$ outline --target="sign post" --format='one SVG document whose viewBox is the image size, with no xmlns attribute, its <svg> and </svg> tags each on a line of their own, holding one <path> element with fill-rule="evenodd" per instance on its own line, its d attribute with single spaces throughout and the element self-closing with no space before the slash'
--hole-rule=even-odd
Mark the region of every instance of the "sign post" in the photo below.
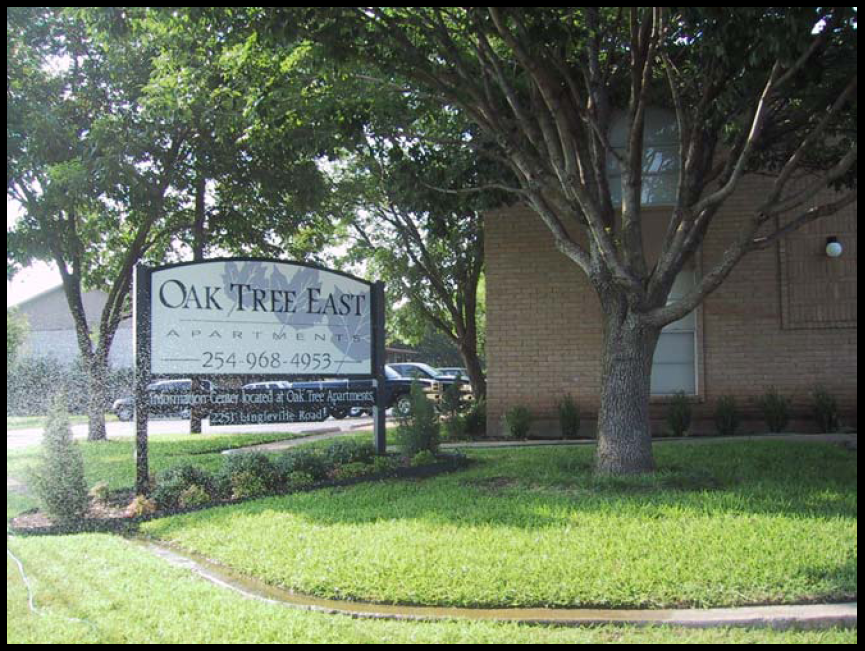
<svg viewBox="0 0 865 651">
<path fill-rule="evenodd" d="M 147 495 L 150 490 L 148 455 L 148 420 L 147 387 L 151 380 L 150 367 L 151 346 L 150 329 L 150 280 L 151 268 L 140 264 L 135 267 L 133 293 L 134 297 L 133 314 L 134 360 L 135 373 L 134 388 L 134 406 L 136 429 L 135 461 L 136 465 L 136 495 Z"/>
<path fill-rule="evenodd" d="M 386 413 L 387 404 L 385 366 L 385 287 L 383 282 L 376 282 L 373 286 L 373 339 L 374 369 L 376 390 L 375 395 L 375 406 L 373 412 L 375 449 L 378 455 L 386 454 Z"/>
<path fill-rule="evenodd" d="M 259 422 L 293 422 L 327 418 L 329 408 L 370 405 L 368 390 L 375 384 L 374 407 L 377 452 L 385 453 L 384 410 L 386 403 L 384 372 L 384 285 L 313 265 L 252 258 L 215 259 L 150 268 L 143 265 L 136 266 L 134 295 L 136 448 L 136 491 L 141 495 L 148 491 L 147 420 L 154 398 L 146 389 L 155 376 L 167 379 L 201 379 L 216 376 L 240 384 L 264 377 L 269 380 L 338 378 L 347 380 L 343 391 L 326 390 L 301 396 L 278 391 L 246 397 L 236 391 L 194 397 L 196 401 L 205 400 L 222 425 L 237 424 L 243 409 L 253 409 Z M 303 400 L 321 400 L 318 409 Z"/>
</svg>

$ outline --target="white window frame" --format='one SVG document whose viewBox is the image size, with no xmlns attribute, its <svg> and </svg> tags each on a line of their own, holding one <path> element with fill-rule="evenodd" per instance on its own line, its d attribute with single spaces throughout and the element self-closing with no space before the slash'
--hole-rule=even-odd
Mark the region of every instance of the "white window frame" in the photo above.
<svg viewBox="0 0 865 651">
<path fill-rule="evenodd" d="M 674 113 L 662 108 L 646 108 L 645 117 L 641 202 L 643 206 L 675 206 L 680 167 L 678 122 Z M 626 153 L 627 139 L 627 121 L 624 113 L 620 113 L 613 121 L 610 131 L 609 141 L 613 150 L 622 155 Z M 611 154 L 607 159 L 607 173 L 613 205 L 620 206 L 622 194 L 622 174 L 618 161 Z"/>
<path fill-rule="evenodd" d="M 662 331 L 660 336 L 662 339 L 665 335 L 690 335 L 690 343 L 692 347 L 693 361 L 691 366 L 686 362 L 675 362 L 657 361 L 658 351 L 662 350 L 660 337 L 656 348 L 652 366 L 652 380 L 651 396 L 660 398 L 667 397 L 683 392 L 687 395 L 697 397 L 700 392 L 700 384 L 699 361 L 700 356 L 698 335 L 700 327 L 699 307 L 682 319 L 666 326 Z M 685 367 L 692 366 L 693 387 L 681 387 L 655 391 L 655 380 L 656 368 L 664 365 Z M 692 270 L 684 270 L 678 276 L 668 298 L 667 304 L 671 304 L 682 298 L 686 292 L 692 288 L 696 282 L 696 272 Z"/>
</svg>

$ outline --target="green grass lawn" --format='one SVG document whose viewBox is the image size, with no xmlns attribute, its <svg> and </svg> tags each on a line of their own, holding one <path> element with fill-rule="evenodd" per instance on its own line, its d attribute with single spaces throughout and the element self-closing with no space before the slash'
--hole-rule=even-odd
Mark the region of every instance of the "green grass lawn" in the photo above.
<svg viewBox="0 0 865 651">
<path fill-rule="evenodd" d="M 201 580 L 188 571 L 175 568 L 133 544 L 111 535 L 92 534 L 7 540 L 7 547 L 23 562 L 35 599 L 37 614 L 28 609 L 28 594 L 16 564 L 7 556 L 7 643 L 413 643 L 592 643 L 615 642 L 648 643 L 857 643 L 856 630 L 787 631 L 728 629 L 697 630 L 668 628 L 595 627 L 572 629 L 485 622 L 451 621 L 428 623 L 358 620 L 343 616 L 307 612 L 255 601 Z"/>
<path fill-rule="evenodd" d="M 157 473 L 179 465 L 190 463 L 212 471 L 221 467 L 223 458 L 221 452 L 225 450 L 297 438 L 307 435 L 282 432 L 284 433 L 227 433 L 191 435 L 187 434 L 165 435 L 151 435 L 149 441 L 149 464 L 151 473 Z M 111 490 L 130 488 L 135 484 L 134 439 L 123 438 L 115 440 L 96 442 L 80 441 L 78 445 L 84 458 L 87 485 L 92 486 L 101 481 L 107 481 Z M 27 470 L 36 465 L 40 452 L 39 445 L 17 450 L 7 450 L 7 475 L 26 480 Z"/>
<path fill-rule="evenodd" d="M 323 596 L 395 602 L 468 605 L 641 606 L 714 605 L 855 598 L 857 582 L 857 456 L 828 444 L 749 442 L 655 445 L 660 472 L 651 478 L 600 480 L 591 475 L 592 447 L 517 449 L 470 451 L 474 463 L 468 470 L 423 481 L 387 481 L 265 499 L 149 522 L 144 532 L 176 543 L 273 584 Z M 27 592 L 16 565 L 7 554 L 7 642 L 548 642 L 695 642 L 856 643 L 856 631 L 785 632 L 728 629 L 610 628 L 560 629 L 467 621 L 428 623 L 364 621 L 301 611 L 249 600 L 169 565 L 139 546 L 112 535 L 85 535 L 7 539 L 7 548 L 24 562 L 39 613 L 29 611 Z M 154 438 L 150 451 L 157 471 L 186 462 L 217 469 L 222 449 L 282 438 L 285 434 Z M 82 443 L 89 483 L 109 479 L 113 489 L 132 486 L 132 442 Z M 36 457 L 33 450 L 7 452 L 7 471 L 20 476 Z M 34 504 L 30 496 L 7 492 L 7 513 L 11 516 Z"/>
<path fill-rule="evenodd" d="M 468 455 L 477 462 L 470 470 L 421 481 L 386 481 L 271 498 L 154 521 L 144 526 L 146 532 L 276 585 L 323 597 L 397 603 L 467 606 L 557 606 L 648 607 L 721 606 L 851 599 L 857 594 L 857 455 L 826 444 L 749 441 L 705 444 L 669 443 L 655 445 L 659 473 L 646 479 L 597 479 L 591 474 L 592 447 L 473 451 Z"/>
</svg>

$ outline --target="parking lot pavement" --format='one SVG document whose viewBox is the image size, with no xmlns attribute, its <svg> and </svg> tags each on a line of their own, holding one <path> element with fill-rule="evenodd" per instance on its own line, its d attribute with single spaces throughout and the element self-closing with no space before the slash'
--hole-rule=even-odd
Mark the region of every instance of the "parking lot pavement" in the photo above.
<svg viewBox="0 0 865 651">
<path fill-rule="evenodd" d="M 367 417 L 338 420 L 330 418 L 322 422 L 241 426 L 229 427 L 213 427 L 205 420 L 202 426 L 203 433 L 209 434 L 287 432 L 296 434 L 305 433 L 323 433 L 327 431 L 333 431 L 337 428 L 344 431 L 359 429 L 367 426 L 372 427 L 372 419 Z M 43 429 L 7 430 L 7 450 L 18 449 L 38 444 L 42 441 Z M 164 434 L 189 434 L 189 420 L 157 420 L 149 421 L 148 433 L 150 436 Z M 106 426 L 109 440 L 121 438 L 130 438 L 135 437 L 134 422 L 108 422 Z M 72 426 L 73 437 L 80 440 L 86 439 L 88 428 L 87 424 L 77 424 Z"/>
</svg>

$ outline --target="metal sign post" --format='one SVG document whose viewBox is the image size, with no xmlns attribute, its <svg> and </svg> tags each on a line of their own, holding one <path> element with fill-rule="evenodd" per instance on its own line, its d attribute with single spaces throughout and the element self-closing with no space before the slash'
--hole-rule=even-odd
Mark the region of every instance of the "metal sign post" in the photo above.
<svg viewBox="0 0 865 651">
<path fill-rule="evenodd" d="M 136 471 L 136 495 L 147 495 L 150 490 L 148 455 L 148 413 L 147 386 L 151 383 L 150 364 L 151 350 L 150 315 L 151 269 L 143 264 L 135 266 L 133 293 L 135 298 L 133 308 L 134 363 L 135 371 L 134 404 L 136 435 L 135 455 Z"/>
<path fill-rule="evenodd" d="M 241 384 L 266 376 L 267 380 L 340 378 L 347 380 L 346 392 L 357 395 L 375 386 L 374 413 L 376 451 L 386 453 L 385 412 L 387 401 L 385 377 L 385 322 L 384 283 L 372 283 L 344 273 L 312 265 L 257 258 L 231 258 L 153 267 L 136 265 L 134 293 L 136 453 L 136 493 L 145 495 L 149 489 L 147 437 L 148 412 L 158 406 L 148 389 L 154 377 L 169 379 L 209 379 L 215 376 Z M 295 422 L 328 416 L 326 405 L 316 411 L 290 404 L 289 396 L 277 392 L 270 395 L 271 407 L 254 405 L 262 422 Z M 210 396 L 194 396 L 196 401 L 211 401 L 213 413 L 221 415 L 220 424 L 234 424 L 247 413 L 235 408 L 225 409 L 226 392 L 212 392 Z M 330 408 L 346 408 L 352 401 L 334 395 L 334 391 L 321 389 L 322 399 L 331 401 Z M 240 399 L 240 409 L 253 408 L 252 396 Z"/>
<path fill-rule="evenodd" d="M 374 432 L 375 448 L 378 455 L 386 455 L 386 418 L 385 414 L 388 400 L 385 370 L 385 286 L 383 282 L 376 282 L 373 286 L 373 354 L 376 391 L 375 396 L 375 407 L 373 411 Z"/>
</svg>

